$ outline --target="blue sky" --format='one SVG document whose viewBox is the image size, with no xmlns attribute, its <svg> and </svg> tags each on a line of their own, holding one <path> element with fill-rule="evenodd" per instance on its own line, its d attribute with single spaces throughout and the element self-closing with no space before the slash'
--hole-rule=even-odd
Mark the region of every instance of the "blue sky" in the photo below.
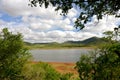
<svg viewBox="0 0 120 80">
<path fill-rule="evenodd" d="M 59 15 L 61 11 L 60 11 L 55 12 L 54 9 L 56 8 L 51 6 L 46 9 L 43 7 L 36 7 L 30 8 L 32 7 L 28 6 L 29 0 L 0 0 L 0 31 L 5 27 L 7 27 L 11 32 L 16 33 L 18 32 L 22 33 L 24 40 L 30 42 L 42 42 L 40 43 L 47 42 L 62 42 L 70 40 L 78 41 L 79 40 L 83 40 L 93 36 L 101 37 L 103 36 L 102 34 L 104 31 L 113 30 L 113 28 L 118 26 L 120 23 L 120 18 L 116 18 L 113 16 L 104 16 L 103 19 L 98 22 L 95 15 L 94 17 L 93 17 L 91 22 L 87 23 L 85 28 L 83 30 L 79 31 L 78 31 L 73 27 L 74 23 L 74 22 L 80 11 L 73 8 L 71 9 L 66 17 Z"/>
</svg>

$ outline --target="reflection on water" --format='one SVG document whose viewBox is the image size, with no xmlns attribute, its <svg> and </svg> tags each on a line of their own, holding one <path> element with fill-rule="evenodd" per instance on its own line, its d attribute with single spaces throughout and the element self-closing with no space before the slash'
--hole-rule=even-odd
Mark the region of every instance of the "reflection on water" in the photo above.
<svg viewBox="0 0 120 80">
<path fill-rule="evenodd" d="M 74 62 L 78 61 L 81 54 L 85 54 L 89 52 L 91 49 L 54 49 L 46 50 L 42 49 L 44 50 L 30 50 L 31 54 L 32 53 L 34 60 L 34 61 L 38 61 L 51 62 Z"/>
</svg>

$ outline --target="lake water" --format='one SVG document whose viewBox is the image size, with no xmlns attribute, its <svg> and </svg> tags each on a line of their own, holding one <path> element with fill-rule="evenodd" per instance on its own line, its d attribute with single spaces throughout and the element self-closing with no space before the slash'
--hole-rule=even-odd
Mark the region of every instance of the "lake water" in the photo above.
<svg viewBox="0 0 120 80">
<path fill-rule="evenodd" d="M 31 54 L 32 53 L 34 60 L 34 61 L 38 61 L 51 62 L 74 62 L 78 61 L 81 54 L 85 54 L 89 52 L 91 49 L 51 49 L 45 50 L 47 49 L 43 50 L 45 49 L 41 50 L 30 50 Z"/>
</svg>

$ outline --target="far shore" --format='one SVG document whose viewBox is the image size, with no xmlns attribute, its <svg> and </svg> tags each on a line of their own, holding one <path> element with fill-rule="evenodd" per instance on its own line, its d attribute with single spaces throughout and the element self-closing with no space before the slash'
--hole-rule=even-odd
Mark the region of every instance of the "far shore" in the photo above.
<svg viewBox="0 0 120 80">
<path fill-rule="evenodd" d="M 95 47 L 58 47 L 54 48 L 56 47 L 52 48 L 54 47 L 51 47 L 47 48 L 28 48 L 31 50 L 49 50 L 53 49 L 51 50 L 63 49 L 95 49 Z"/>
</svg>

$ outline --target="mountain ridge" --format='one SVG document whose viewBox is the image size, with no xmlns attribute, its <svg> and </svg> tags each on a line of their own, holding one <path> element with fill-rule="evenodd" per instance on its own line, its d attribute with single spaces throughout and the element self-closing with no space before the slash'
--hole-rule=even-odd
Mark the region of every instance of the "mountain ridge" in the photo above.
<svg viewBox="0 0 120 80">
<path fill-rule="evenodd" d="M 102 38 L 95 37 L 91 37 L 84 40 L 80 41 L 68 41 L 61 43 L 56 42 L 46 43 L 35 43 L 25 42 L 25 44 L 30 44 L 28 45 L 33 44 L 91 44 L 101 42 L 103 42 Z"/>
</svg>

